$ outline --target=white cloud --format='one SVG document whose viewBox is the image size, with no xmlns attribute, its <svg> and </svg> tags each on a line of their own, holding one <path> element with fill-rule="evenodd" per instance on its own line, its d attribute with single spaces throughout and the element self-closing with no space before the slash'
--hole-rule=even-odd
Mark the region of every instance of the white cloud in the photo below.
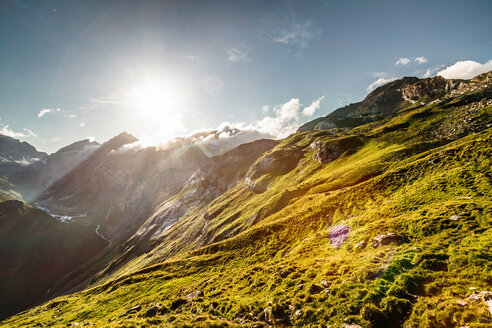
<svg viewBox="0 0 492 328">
<path fill-rule="evenodd" d="M 228 55 L 228 60 L 235 63 L 242 63 L 242 64 L 250 62 L 251 60 L 249 57 L 248 53 L 244 47 L 234 47 L 226 51 Z"/>
<path fill-rule="evenodd" d="M 370 92 L 379 87 L 385 84 L 393 81 L 397 79 L 396 77 L 391 77 L 389 78 L 380 78 L 371 83 L 367 88 L 367 91 Z"/>
<path fill-rule="evenodd" d="M 410 59 L 408 58 L 400 58 L 396 61 L 395 66 L 402 65 L 407 65 L 410 61 Z"/>
<path fill-rule="evenodd" d="M 427 69 L 423 76 L 425 78 L 429 78 L 435 76 L 437 72 L 443 68 L 445 66 L 443 65 L 437 65 L 439 66 L 432 67 Z"/>
<path fill-rule="evenodd" d="M 30 129 L 25 128 L 23 129 L 26 133 L 27 131 L 27 136 L 33 137 L 37 137 L 38 135 L 38 134 L 30 130 Z"/>
<path fill-rule="evenodd" d="M 275 106 L 274 111 L 278 118 L 282 121 L 288 121 L 294 119 L 298 120 L 298 116 L 300 107 L 301 106 L 300 102 L 298 98 L 292 98 L 291 100 L 286 103 L 279 105 Z"/>
<path fill-rule="evenodd" d="M 309 20 L 304 23 L 295 23 L 283 28 L 279 29 L 275 32 L 273 37 L 273 41 L 279 43 L 286 45 L 293 45 L 298 46 L 302 48 L 306 48 L 309 43 L 317 36 L 320 34 L 320 31 L 314 28 L 311 20 Z"/>
<path fill-rule="evenodd" d="M 10 125 L 5 125 L 0 130 L 0 134 L 14 138 L 27 137 L 27 135 L 21 132 L 16 132 L 10 129 L 9 126 Z"/>
<path fill-rule="evenodd" d="M 320 103 L 325 97 L 326 96 L 321 96 L 321 97 L 314 101 L 308 106 L 303 109 L 302 114 L 305 116 L 312 116 L 317 109 L 319 109 L 320 105 Z"/>
<path fill-rule="evenodd" d="M 85 122 L 81 122 L 79 125 L 79 127 L 84 127 L 86 125 Z"/>
<path fill-rule="evenodd" d="M 428 61 L 427 58 L 426 58 L 422 56 L 421 57 L 417 57 L 414 59 L 418 64 L 422 64 L 427 62 Z"/>
<path fill-rule="evenodd" d="M 59 112 L 60 110 L 60 108 L 52 109 L 46 108 L 48 109 L 43 109 L 39 112 L 37 116 L 39 117 L 39 118 L 44 116 L 45 114 L 50 113 Z"/>
<path fill-rule="evenodd" d="M 474 77 L 482 73 L 492 70 L 492 59 L 483 64 L 474 61 L 468 60 L 466 61 L 459 61 L 452 65 L 438 72 L 437 74 L 447 79 L 469 79 Z"/>
<path fill-rule="evenodd" d="M 270 109 L 270 105 L 265 105 L 261 107 L 261 111 L 264 113 L 267 113 Z"/>
</svg>

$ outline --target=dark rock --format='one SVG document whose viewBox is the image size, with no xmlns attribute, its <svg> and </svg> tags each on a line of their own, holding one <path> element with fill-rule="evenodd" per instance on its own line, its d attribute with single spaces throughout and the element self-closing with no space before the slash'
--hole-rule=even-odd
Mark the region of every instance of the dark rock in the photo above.
<svg viewBox="0 0 492 328">
<path fill-rule="evenodd" d="M 276 272 L 276 274 L 283 278 L 285 278 L 293 272 L 294 271 L 290 268 L 286 268 L 288 269 L 284 269 Z"/>
<path fill-rule="evenodd" d="M 334 139 L 323 142 L 319 140 L 315 141 L 309 146 L 315 150 L 313 158 L 322 164 L 326 164 L 331 162 L 338 158 L 345 152 L 350 150 L 354 150 L 359 147 L 363 145 L 361 140 L 354 136 L 348 136 Z"/>
<path fill-rule="evenodd" d="M 187 303 L 187 300 L 181 298 L 173 301 L 170 306 L 171 310 L 175 310 L 182 306 L 183 305 Z"/>
<path fill-rule="evenodd" d="M 162 307 L 158 304 L 156 304 L 148 309 L 145 314 L 146 317 L 151 317 L 156 316 L 159 312 L 161 308 Z"/>
<path fill-rule="evenodd" d="M 313 294 L 317 294 L 324 290 L 325 290 L 325 288 L 319 285 L 315 284 L 311 284 L 310 288 L 309 289 L 309 293 Z"/>
<path fill-rule="evenodd" d="M 405 237 L 402 235 L 395 233 L 384 233 L 386 234 L 381 234 L 373 238 L 372 243 L 372 247 L 376 248 L 380 246 L 392 244 L 390 243 L 401 243 L 405 241 Z"/>
</svg>

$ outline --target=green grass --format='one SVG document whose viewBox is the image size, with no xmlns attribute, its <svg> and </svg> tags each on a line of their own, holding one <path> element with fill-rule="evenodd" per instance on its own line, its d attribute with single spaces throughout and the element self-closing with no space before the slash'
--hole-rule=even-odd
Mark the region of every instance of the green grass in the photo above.
<svg viewBox="0 0 492 328">
<path fill-rule="evenodd" d="M 298 133 L 282 141 L 273 151 L 280 151 L 295 146 L 304 151 L 304 156 L 292 170 L 269 176 L 270 188 L 260 195 L 246 190 L 242 182 L 206 206 L 207 220 L 203 218 L 204 208 L 191 211 L 163 234 L 156 248 L 131 260 L 123 267 L 102 279 L 93 288 L 71 295 L 61 297 L 3 321 L 4 327 L 65 326 L 75 323 L 97 327 L 224 327 L 283 326 L 340 327 L 342 323 L 355 323 L 367 327 L 484 327 L 492 325 L 492 318 L 482 301 L 458 304 L 474 291 L 492 290 L 491 174 L 492 129 L 486 127 L 490 122 L 491 107 L 471 108 L 469 104 L 446 108 L 437 104 L 407 109 L 395 117 L 362 126 L 335 136 L 321 131 Z M 308 147 L 315 140 L 327 141 L 356 135 L 363 143 L 355 152 L 346 152 L 329 164 L 321 164 L 312 159 L 314 150 Z M 330 244 L 330 231 L 336 224 L 345 224 L 351 228 L 348 238 L 339 249 Z M 405 242 L 372 248 L 371 239 L 388 231 L 406 236 Z M 155 316 L 147 317 L 145 312 L 157 303 L 161 306 Z M 187 294 L 202 289 L 204 296 L 187 301 Z M 139 304 L 143 309 L 126 315 L 127 310 Z M 322 286 L 321 290 L 312 292 L 311 284 Z M 366 246 L 354 247 L 364 241 Z"/>
</svg>

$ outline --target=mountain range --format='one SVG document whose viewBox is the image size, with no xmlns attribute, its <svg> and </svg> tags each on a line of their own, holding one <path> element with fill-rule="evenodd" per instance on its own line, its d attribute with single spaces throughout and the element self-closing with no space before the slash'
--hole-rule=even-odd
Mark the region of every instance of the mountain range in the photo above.
<svg viewBox="0 0 492 328">
<path fill-rule="evenodd" d="M 492 112 L 492 71 L 469 80 L 405 77 L 375 89 L 363 100 L 301 125 L 297 132 L 282 140 L 267 139 L 264 134 L 228 128 L 203 132 L 156 147 L 142 147 L 134 136 L 124 132 L 102 144 L 83 139 L 50 155 L 37 151 L 32 145 L 0 135 L 0 263 L 4 264 L 0 279 L 0 327 L 57 327 L 78 326 L 101 327 L 256 327 L 321 326 L 353 328 L 368 327 L 489 327 L 492 323 L 492 200 L 491 196 Z"/>
</svg>

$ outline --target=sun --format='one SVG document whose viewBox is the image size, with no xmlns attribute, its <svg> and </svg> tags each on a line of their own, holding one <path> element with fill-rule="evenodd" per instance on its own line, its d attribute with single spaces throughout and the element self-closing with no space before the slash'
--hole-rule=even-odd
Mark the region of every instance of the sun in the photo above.
<svg viewBox="0 0 492 328">
<path fill-rule="evenodd" d="M 159 142 L 163 142 L 168 140 L 175 136 L 178 131 L 183 128 L 181 113 L 182 105 L 180 102 L 180 93 L 174 86 L 160 83 L 143 83 L 135 86 L 131 89 L 130 97 L 135 116 L 145 128 L 145 133 L 153 137 Z"/>
<path fill-rule="evenodd" d="M 163 116 L 173 108 L 174 106 L 173 100 L 169 90 L 162 86 L 155 85 L 149 84 L 138 86 L 133 88 L 132 93 L 132 99 L 135 107 L 141 112 L 145 115 L 148 115 L 156 117 Z"/>
</svg>

